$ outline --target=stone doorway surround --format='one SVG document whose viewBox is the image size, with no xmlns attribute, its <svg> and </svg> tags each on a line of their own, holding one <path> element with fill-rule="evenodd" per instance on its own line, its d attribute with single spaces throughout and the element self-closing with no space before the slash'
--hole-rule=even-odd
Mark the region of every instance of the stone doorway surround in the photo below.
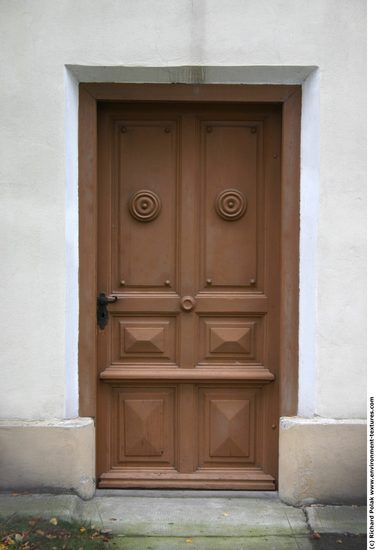
<svg viewBox="0 0 376 550">
<path fill-rule="evenodd" d="M 315 417 L 315 400 L 316 362 L 315 351 L 317 270 L 316 265 L 316 248 L 319 208 L 319 89 L 320 77 L 318 68 L 312 66 L 226 67 L 98 67 L 68 65 L 65 74 L 66 107 L 65 112 L 66 142 L 66 267 L 66 414 L 67 420 L 49 421 L 1 421 L 0 428 L 3 467 L 0 488 L 74 491 L 84 498 L 92 498 L 95 490 L 94 424 L 90 418 L 78 417 L 77 347 L 78 343 L 78 236 L 77 167 L 78 87 L 79 82 L 103 82 L 225 84 L 297 84 L 302 86 L 301 157 L 300 182 L 300 214 L 299 377 L 298 406 L 294 416 L 280 418 L 280 484 L 279 493 L 282 500 L 295 505 L 311 502 L 353 502 L 361 500 L 365 494 L 366 420 L 340 420 Z M 56 456 L 54 469 L 49 470 L 40 460 L 40 456 Z M 18 451 L 26 448 L 31 451 L 25 454 Z"/>
</svg>

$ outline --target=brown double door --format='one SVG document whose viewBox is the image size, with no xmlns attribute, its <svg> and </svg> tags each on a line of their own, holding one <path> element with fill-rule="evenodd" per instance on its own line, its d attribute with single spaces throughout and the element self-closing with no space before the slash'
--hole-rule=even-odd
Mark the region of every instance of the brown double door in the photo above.
<svg viewBox="0 0 376 550">
<path fill-rule="evenodd" d="M 256 104 L 113 104 L 99 106 L 98 291 L 118 299 L 108 306 L 108 322 L 104 329 L 98 328 L 97 462 L 100 487 L 175 487 L 273 489 L 276 485 L 278 446 L 279 289 L 280 149 L 281 116 L 278 105 Z"/>
</svg>

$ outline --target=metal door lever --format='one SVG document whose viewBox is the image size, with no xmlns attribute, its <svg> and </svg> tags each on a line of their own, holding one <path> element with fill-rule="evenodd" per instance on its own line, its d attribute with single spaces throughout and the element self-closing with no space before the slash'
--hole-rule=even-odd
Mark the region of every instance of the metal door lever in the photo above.
<svg viewBox="0 0 376 550">
<path fill-rule="evenodd" d="M 118 298 L 114 296 L 107 297 L 105 293 L 101 292 L 97 297 L 97 323 L 100 329 L 103 330 L 108 322 L 108 315 L 107 304 L 116 302 Z"/>
</svg>

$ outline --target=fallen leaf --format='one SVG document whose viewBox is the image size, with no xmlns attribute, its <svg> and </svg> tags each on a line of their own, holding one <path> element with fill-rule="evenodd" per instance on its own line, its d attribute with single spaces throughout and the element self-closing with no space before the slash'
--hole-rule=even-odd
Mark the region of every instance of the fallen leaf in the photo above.
<svg viewBox="0 0 376 550">
<path fill-rule="evenodd" d="M 35 526 L 37 524 L 37 520 L 33 519 L 32 519 L 28 521 L 28 524 L 31 526 Z"/>
<path fill-rule="evenodd" d="M 20 534 L 18 532 L 15 536 L 16 543 L 17 542 L 21 542 L 23 540 L 23 536 Z"/>
<path fill-rule="evenodd" d="M 344 542 L 340 539 L 339 539 L 335 541 L 337 542 L 335 543 L 341 544 Z"/>
<path fill-rule="evenodd" d="M 49 523 L 56 526 L 58 523 L 58 522 L 57 518 L 54 517 L 50 519 Z"/>
<path fill-rule="evenodd" d="M 110 529 L 104 529 L 99 532 L 103 535 L 107 535 L 112 533 L 112 530 Z"/>
<path fill-rule="evenodd" d="M 45 532 L 40 529 L 37 529 L 36 532 L 38 535 L 43 536 L 44 536 Z"/>
<path fill-rule="evenodd" d="M 313 532 L 311 536 L 311 538 L 317 540 L 321 538 L 320 534 L 316 532 Z"/>
<path fill-rule="evenodd" d="M 186 539 L 185 542 L 188 543 L 192 543 L 192 539 Z"/>
<path fill-rule="evenodd" d="M 228 516 L 229 514 L 225 512 L 223 514 L 224 516 Z"/>
<path fill-rule="evenodd" d="M 79 531 L 82 533 L 86 532 L 86 528 L 84 527 L 80 527 Z"/>
</svg>

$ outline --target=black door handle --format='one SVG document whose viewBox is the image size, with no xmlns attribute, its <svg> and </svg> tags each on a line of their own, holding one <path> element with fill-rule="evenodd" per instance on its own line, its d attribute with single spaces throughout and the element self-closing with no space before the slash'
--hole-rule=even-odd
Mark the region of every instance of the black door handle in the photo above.
<svg viewBox="0 0 376 550">
<path fill-rule="evenodd" d="M 97 297 L 97 323 L 100 329 L 103 330 L 108 322 L 108 315 L 107 304 L 116 302 L 118 298 L 114 296 L 107 297 L 105 293 L 101 292 Z"/>
</svg>

